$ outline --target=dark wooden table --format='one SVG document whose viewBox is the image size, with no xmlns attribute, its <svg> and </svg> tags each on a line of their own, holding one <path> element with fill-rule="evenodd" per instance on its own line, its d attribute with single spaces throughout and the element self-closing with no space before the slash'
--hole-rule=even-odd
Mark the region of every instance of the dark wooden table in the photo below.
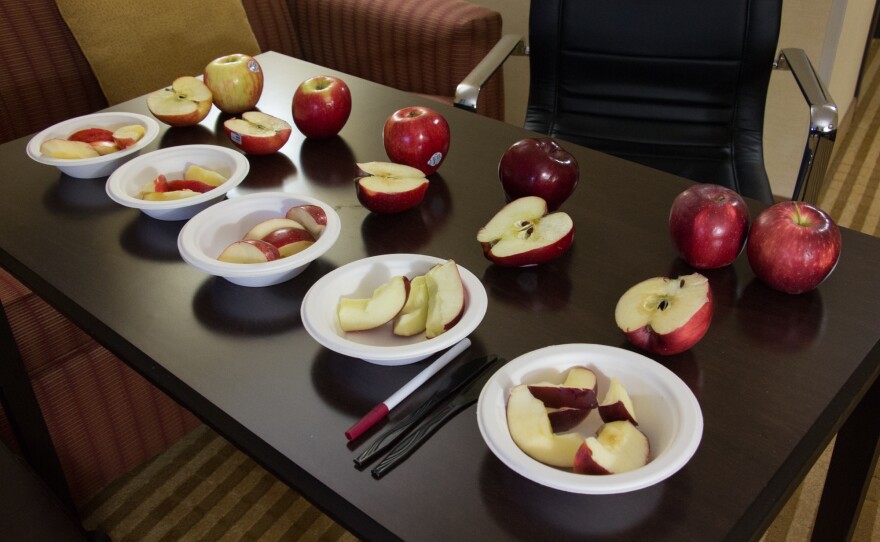
<svg viewBox="0 0 880 542">
<path fill-rule="evenodd" d="M 478 431 L 473 407 L 445 426 L 406 462 L 378 482 L 352 465 L 365 440 L 347 444 L 342 432 L 426 365 L 384 368 L 332 353 L 311 340 L 299 318 L 300 302 L 311 285 L 326 272 L 362 257 L 393 252 L 422 253 L 455 260 L 481 278 L 489 294 L 489 313 L 474 334 L 470 354 L 495 353 L 509 359 L 554 343 L 597 343 L 628 348 L 612 317 L 616 301 L 628 287 L 647 277 L 691 272 L 675 254 L 665 226 L 670 203 L 690 182 L 572 145 L 565 145 L 580 160 L 581 183 L 564 208 L 577 224 L 575 245 L 563 258 L 538 268 L 504 269 L 485 261 L 474 235 L 504 202 L 495 169 L 507 146 L 532 134 L 513 126 L 435 104 L 452 125 L 452 146 L 421 207 L 397 216 L 372 215 L 358 204 L 352 182 L 356 161 L 386 160 L 380 134 L 385 118 L 398 108 L 426 100 L 348 76 L 354 112 L 339 138 L 308 142 L 296 133 L 278 155 L 251 158 L 251 172 L 237 194 L 276 189 L 318 197 L 336 208 L 344 224 L 338 244 L 295 280 L 274 287 L 249 289 L 204 275 L 181 261 L 175 243 L 183 222 L 161 222 L 113 203 L 104 193 L 105 179 L 77 180 L 25 157 L 26 138 L 0 146 L 0 263 L 145 376 L 339 522 L 364 539 L 447 540 L 534 539 L 693 540 L 747 539 L 759 537 L 833 436 L 844 427 L 829 481 L 832 508 L 823 506 L 820 529 L 848 530 L 876 455 L 878 386 L 880 326 L 880 239 L 844 230 L 842 259 L 832 276 L 814 292 L 793 297 L 767 288 L 754 277 L 743 254 L 730 268 L 708 272 L 716 299 L 716 315 L 707 336 L 689 352 L 656 360 L 678 374 L 698 396 L 706 422 L 702 444 L 686 468 L 659 485 L 627 494 L 607 496 L 574 495 L 545 488 L 509 470 L 489 452 Z M 289 120 L 291 96 L 300 80 L 329 70 L 268 52 L 260 57 L 267 78 L 260 109 Z M 165 129 L 150 149 L 189 143 L 229 145 L 217 109 L 197 128 Z M 142 98 L 113 108 L 148 114 Z M 416 395 L 391 416 L 406 413 L 421 396 Z M 750 201 L 753 218 L 762 207 Z"/>
</svg>

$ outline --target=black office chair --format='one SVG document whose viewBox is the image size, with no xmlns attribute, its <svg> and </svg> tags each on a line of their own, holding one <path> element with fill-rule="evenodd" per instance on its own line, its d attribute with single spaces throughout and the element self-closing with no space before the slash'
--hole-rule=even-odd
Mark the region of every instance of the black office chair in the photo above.
<svg viewBox="0 0 880 542">
<path fill-rule="evenodd" d="M 529 54 L 531 68 L 529 97 L 525 128 L 696 180 L 724 185 L 748 197 L 771 203 L 772 195 L 763 160 L 762 137 L 765 103 L 772 68 L 791 70 L 811 108 L 810 131 L 793 199 L 815 202 L 828 163 L 837 128 L 837 109 L 802 49 L 784 49 L 774 61 L 780 26 L 782 0 L 726 0 L 720 3 L 693 0 L 531 0 L 528 48 L 520 36 L 506 35 L 458 87 L 454 104 L 473 111 L 480 89 L 510 54 Z"/>
</svg>

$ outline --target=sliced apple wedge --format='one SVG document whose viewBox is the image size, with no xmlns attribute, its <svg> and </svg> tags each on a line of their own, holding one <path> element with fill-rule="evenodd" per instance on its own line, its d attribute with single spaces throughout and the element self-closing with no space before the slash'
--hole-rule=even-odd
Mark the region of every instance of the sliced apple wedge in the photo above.
<svg viewBox="0 0 880 542">
<path fill-rule="evenodd" d="M 436 265 L 425 274 L 426 283 L 428 294 L 428 305 L 426 321 L 426 337 L 430 339 L 438 336 L 454 326 L 459 320 L 464 312 L 465 304 L 464 288 L 456 262 L 451 259 L 444 263 Z"/>
<path fill-rule="evenodd" d="M 292 129 L 289 123 L 279 118 L 257 111 L 249 111 L 242 114 L 241 119 L 235 118 L 229 119 L 224 122 L 224 130 L 230 138 L 233 144 L 248 154 L 257 155 L 264 155 L 271 154 L 279 150 L 289 139 Z"/>
<path fill-rule="evenodd" d="M 102 139 L 101 141 L 93 141 L 89 143 L 101 156 L 113 153 L 119 151 L 120 147 L 112 140 L 107 141 Z"/>
<path fill-rule="evenodd" d="M 182 76 L 174 80 L 170 86 L 151 93 L 147 98 L 147 107 L 156 118 L 172 126 L 178 127 L 195 125 L 200 122 L 207 116 L 211 109 L 213 101 L 213 95 L 210 89 L 198 78 L 191 76 Z"/>
<path fill-rule="evenodd" d="M 135 124 L 121 127 L 113 132 L 113 139 L 120 148 L 123 149 L 133 146 L 145 135 L 145 128 L 141 125 Z"/>
<path fill-rule="evenodd" d="M 565 407 L 563 408 L 547 408 L 547 414 L 551 424 L 552 432 L 559 433 L 569 431 L 581 423 L 590 413 L 592 409 L 569 408 Z"/>
<path fill-rule="evenodd" d="M 611 378 L 609 388 L 605 395 L 602 402 L 598 405 L 598 409 L 600 416 L 605 423 L 624 420 L 628 420 L 634 425 L 638 425 L 632 402 L 626 390 L 616 378 Z"/>
<path fill-rule="evenodd" d="M 337 316 L 342 330 L 347 332 L 373 329 L 393 320 L 402 309 L 406 302 L 410 288 L 410 280 L 404 276 L 396 276 L 375 289 L 371 297 L 362 299 L 344 298 L 340 299 L 337 309 Z"/>
<path fill-rule="evenodd" d="M 272 218 L 263 221 L 254 226 L 248 231 L 244 237 L 244 239 L 262 239 L 274 231 L 283 228 L 296 228 L 304 230 L 306 229 L 298 222 L 285 218 Z"/>
<path fill-rule="evenodd" d="M 367 176 L 356 179 L 357 197 L 361 204 L 372 212 L 385 214 L 402 212 L 418 205 L 424 198 L 429 182 L 422 171 L 405 165 L 388 162 L 370 162 L 357 165 Z"/>
<path fill-rule="evenodd" d="M 103 142 L 113 142 L 113 132 L 103 128 L 92 127 L 79 130 L 71 134 L 67 139 L 71 141 L 81 141 L 86 143 Z"/>
<path fill-rule="evenodd" d="M 52 158 L 65 159 L 75 159 L 92 158 L 100 156 L 99 152 L 90 144 L 82 141 L 71 141 L 66 139 L 56 138 L 44 140 L 40 147 L 40 153 L 45 156 Z"/>
<path fill-rule="evenodd" d="M 215 171 L 193 164 L 188 167 L 184 173 L 184 179 L 199 181 L 216 187 L 222 185 L 227 180 L 226 177 Z"/>
<path fill-rule="evenodd" d="M 413 336 L 425 332 L 427 320 L 429 301 L 427 282 L 425 275 L 420 275 L 413 278 L 410 282 L 410 290 L 406 303 L 399 314 L 395 319 L 393 330 L 394 334 L 400 336 Z"/>
<path fill-rule="evenodd" d="M 540 400 L 549 408 L 567 408 L 585 409 L 587 413 L 598 405 L 597 394 L 597 382 L 595 374 L 589 369 L 585 367 L 573 367 L 568 372 L 563 384 L 543 383 L 528 385 L 532 395 Z"/>
<path fill-rule="evenodd" d="M 293 220 L 303 225 L 312 235 L 316 240 L 320 237 L 324 230 L 327 224 L 327 215 L 322 207 L 315 205 L 298 205 L 290 208 L 286 214 L 286 218 Z"/>
<path fill-rule="evenodd" d="M 277 247 L 280 253 L 281 257 L 286 257 L 300 252 L 313 245 L 315 241 L 314 237 L 305 229 L 292 227 L 278 228 L 261 239 Z"/>
<path fill-rule="evenodd" d="M 142 196 L 142 199 L 149 201 L 167 201 L 183 199 L 200 195 L 199 193 L 188 189 L 182 189 L 180 190 L 171 190 L 164 192 L 155 192 L 147 193 Z"/>
<path fill-rule="evenodd" d="M 231 243 L 217 258 L 221 261 L 231 263 L 262 263 L 276 260 L 280 258 L 280 253 L 276 247 L 264 241 L 258 240 L 242 240 Z"/>
<path fill-rule="evenodd" d="M 559 467 L 573 467 L 576 454 L 584 441 L 580 435 L 573 433 L 555 435 L 549 417 L 543 402 L 533 396 L 526 385 L 518 385 L 511 389 L 506 408 L 506 415 L 509 432 L 515 444 L 525 453 L 534 459 L 548 465 Z"/>
<path fill-rule="evenodd" d="M 578 449 L 574 458 L 573 467 L 574 472 L 582 474 L 604 475 L 621 473 L 631 471 L 647 464 L 650 454 L 650 445 L 647 437 L 629 421 L 616 421 L 602 425 L 597 436 L 585 439 Z"/>
<path fill-rule="evenodd" d="M 482 228 L 478 231 L 477 239 L 481 244 L 485 257 L 498 265 L 515 267 L 537 265 L 550 261 L 562 255 L 570 248 L 574 238 L 574 225 L 569 215 L 563 212 L 549 213 L 545 200 L 535 196 L 528 196 L 511 201 L 506 205 Z"/>
</svg>

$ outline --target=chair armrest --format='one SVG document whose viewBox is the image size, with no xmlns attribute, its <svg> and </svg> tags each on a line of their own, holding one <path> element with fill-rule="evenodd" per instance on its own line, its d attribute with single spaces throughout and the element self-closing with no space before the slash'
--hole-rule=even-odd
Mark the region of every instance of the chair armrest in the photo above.
<svg viewBox="0 0 880 542">
<path fill-rule="evenodd" d="M 774 65 L 775 69 L 788 70 L 792 73 L 810 109 L 810 124 L 808 136 L 792 199 L 816 203 L 829 162 L 837 130 L 838 114 L 837 107 L 812 65 L 804 50 L 796 48 L 786 48 L 781 51 Z"/>
<path fill-rule="evenodd" d="M 455 107 L 465 109 L 473 112 L 477 111 L 477 103 L 480 91 L 487 82 L 511 55 L 520 56 L 528 56 L 528 48 L 520 35 L 508 34 L 503 36 L 488 53 L 457 86 L 453 103 Z"/>
</svg>

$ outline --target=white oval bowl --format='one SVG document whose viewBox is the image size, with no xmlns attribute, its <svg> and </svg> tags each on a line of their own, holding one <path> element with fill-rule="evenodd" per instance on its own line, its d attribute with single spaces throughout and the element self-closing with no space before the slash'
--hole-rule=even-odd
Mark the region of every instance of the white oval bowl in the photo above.
<svg viewBox="0 0 880 542">
<path fill-rule="evenodd" d="M 43 130 L 31 138 L 26 149 L 28 156 L 39 163 L 54 166 L 67 175 L 77 178 L 95 178 L 107 176 L 123 164 L 133 158 L 156 138 L 159 132 L 159 123 L 154 119 L 140 114 L 123 112 L 103 112 L 78 117 L 61 122 Z M 40 151 L 41 144 L 48 139 L 57 138 L 65 139 L 78 130 L 96 127 L 113 131 L 121 127 L 134 124 L 139 124 L 145 127 L 145 134 L 136 144 L 116 152 L 98 157 L 79 159 L 61 159 L 44 156 Z"/>
<path fill-rule="evenodd" d="M 656 484 L 674 474 L 688 462 L 699 446 L 703 430 L 703 418 L 699 403 L 690 388 L 670 370 L 647 357 L 624 349 L 597 344 L 567 344 L 542 348 L 517 357 L 496 372 L 483 388 L 478 402 L 477 415 L 479 429 L 490 450 L 506 465 L 526 478 L 549 487 L 569 492 L 585 494 L 611 494 L 632 491 Z M 562 382 L 568 370 L 577 365 L 585 366 L 596 372 L 599 396 L 603 398 L 611 377 L 617 378 L 629 394 L 641 430 L 649 439 L 652 457 L 645 466 L 628 472 L 608 475 L 586 475 L 546 465 L 530 457 L 514 443 L 507 426 L 506 405 L 510 391 L 514 386 L 545 381 Z M 574 429 L 586 437 L 594 434 L 602 422 L 595 408 L 583 423 Z"/>
<path fill-rule="evenodd" d="M 341 226 L 339 216 L 332 207 L 315 198 L 282 192 L 261 192 L 234 198 L 216 204 L 197 214 L 184 225 L 178 237 L 178 249 L 185 262 L 206 273 L 221 277 L 237 285 L 257 287 L 274 285 L 294 278 L 306 269 L 309 264 L 330 249 L 339 237 Z M 271 218 L 283 218 L 289 208 L 298 205 L 316 205 L 321 207 L 327 215 L 327 225 L 318 240 L 310 247 L 296 254 L 268 262 L 249 264 L 223 262 L 217 259 L 221 252 L 232 243 L 243 238 L 254 225 Z"/>
<path fill-rule="evenodd" d="M 106 190 L 109 197 L 121 205 L 138 209 L 149 216 L 163 220 L 185 220 L 223 199 L 227 192 L 241 183 L 249 171 L 250 166 L 246 157 L 239 152 L 228 148 L 215 145 L 182 145 L 158 150 L 142 155 L 119 167 L 109 178 L 106 185 Z M 189 165 L 197 165 L 216 172 L 226 177 L 227 181 L 212 190 L 191 197 L 164 201 L 149 201 L 138 197 L 141 187 L 162 173 L 170 180 L 181 177 Z"/>
<path fill-rule="evenodd" d="M 390 324 L 371 330 L 354 332 L 344 332 L 337 319 L 337 308 L 340 298 L 368 298 L 376 288 L 398 274 L 411 278 L 425 273 L 435 265 L 445 263 L 447 259 L 415 254 L 388 254 L 361 259 L 336 269 L 319 279 L 309 290 L 303 300 L 301 314 L 304 327 L 315 340 L 327 348 L 341 354 L 362 359 L 378 365 L 397 366 L 415 363 L 453 345 L 473 332 L 483 319 L 488 306 L 487 294 L 479 279 L 462 266 L 458 266 L 465 292 L 465 309 L 460 319 L 453 327 L 437 337 L 428 339 L 422 334 L 411 337 L 401 337 L 393 335 Z"/>
</svg>

